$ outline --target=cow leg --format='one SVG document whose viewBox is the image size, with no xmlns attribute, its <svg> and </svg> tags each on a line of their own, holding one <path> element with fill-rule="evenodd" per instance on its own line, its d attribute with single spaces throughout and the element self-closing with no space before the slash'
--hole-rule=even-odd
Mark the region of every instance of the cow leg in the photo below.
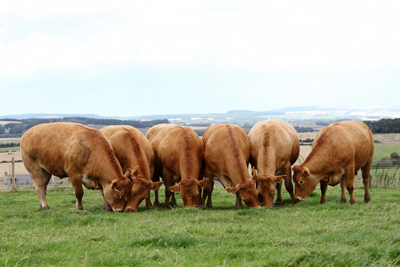
<svg viewBox="0 0 400 267">
<path fill-rule="evenodd" d="M 110 211 L 112 211 L 112 208 L 111 207 L 106 200 L 104 196 L 103 188 L 100 188 L 100 191 L 103 197 L 103 210 Z"/>
<path fill-rule="evenodd" d="M 341 198 L 340 203 L 346 203 L 347 201 L 345 193 L 346 181 L 346 179 L 342 178 L 341 182 L 340 180 L 341 194 Z"/>
<path fill-rule="evenodd" d="M 242 201 L 239 196 L 237 192 L 236 194 L 236 205 L 237 209 L 243 209 L 243 206 Z"/>
<path fill-rule="evenodd" d="M 370 160 L 361 170 L 362 170 L 362 175 L 365 192 L 364 197 L 364 202 L 367 203 L 371 201 L 371 198 L 369 190 L 370 180 L 370 172 L 372 161 L 372 156 Z"/>
<path fill-rule="evenodd" d="M 284 174 L 286 175 L 285 182 L 285 187 L 289 194 L 290 194 L 291 198 L 292 204 L 297 204 L 298 202 L 298 201 L 294 196 L 294 190 L 292 180 L 292 176 L 291 167 L 290 165 L 286 168 L 285 169 Z"/>
<path fill-rule="evenodd" d="M 352 166 L 347 169 L 346 170 L 345 177 L 346 175 L 346 186 L 350 196 L 350 203 L 353 204 L 357 204 L 354 194 L 353 189 L 354 189 L 353 186 L 355 173 L 354 166 Z"/>
<path fill-rule="evenodd" d="M 199 203 L 199 207 L 204 207 L 204 206 L 212 208 L 212 193 L 214 185 L 214 180 L 213 182 L 212 178 L 209 178 L 209 181 L 203 190 L 202 196 Z"/>
<path fill-rule="evenodd" d="M 153 207 L 151 202 L 150 193 L 149 194 L 146 199 L 146 207 L 147 209 L 151 209 Z"/>
<path fill-rule="evenodd" d="M 170 205 L 173 206 L 177 206 L 177 202 L 175 192 L 171 192 L 171 196 Z"/>
<path fill-rule="evenodd" d="M 322 204 L 326 202 L 326 198 L 327 184 L 326 182 L 321 180 L 320 183 L 321 194 L 321 198 L 320 203 Z"/>
<path fill-rule="evenodd" d="M 82 180 L 81 175 L 74 175 L 76 176 L 69 175 L 69 177 L 71 181 L 71 183 L 74 189 L 77 202 L 76 203 L 76 208 L 82 210 L 83 210 L 82 199 L 84 193 L 82 185 Z"/>
<path fill-rule="evenodd" d="M 277 194 L 277 196 L 275 204 L 278 205 L 284 205 L 284 203 L 282 197 L 282 183 L 275 183 L 276 190 Z"/>
<path fill-rule="evenodd" d="M 212 179 L 211 184 L 211 188 L 208 193 L 207 203 L 206 205 L 207 207 L 212 208 L 212 194 L 214 186 L 214 182 Z"/>
<path fill-rule="evenodd" d="M 208 207 L 212 207 L 212 201 L 211 197 L 213 189 L 214 182 L 213 180 L 213 176 L 207 167 L 206 168 L 205 173 L 205 177 L 208 178 L 208 182 L 206 186 L 204 187 L 203 191 L 202 196 L 199 203 L 199 207 L 204 207 L 205 205 Z M 207 205 L 206 202 L 206 198 L 207 200 Z M 207 198 L 208 196 L 208 200 Z"/>
<path fill-rule="evenodd" d="M 161 205 L 159 199 L 159 193 L 158 191 L 160 190 L 154 190 L 155 199 L 154 200 L 154 204 L 152 204 L 156 207 L 160 207 Z M 156 182 L 160 181 L 160 177 L 155 173 L 153 175 L 152 181 L 155 182 Z M 147 199 L 146 200 L 147 202 Z"/>
<path fill-rule="evenodd" d="M 163 177 L 165 189 L 165 197 L 164 208 L 169 208 L 170 206 L 169 201 L 172 194 L 172 193 L 169 188 L 170 187 L 174 185 L 173 178 L 171 174 L 168 171 L 164 170 L 163 173 Z"/>
<path fill-rule="evenodd" d="M 28 170 L 31 175 L 33 181 L 33 185 L 36 192 L 38 196 L 40 203 L 40 208 L 46 210 L 50 209 L 50 208 L 46 200 L 46 192 L 47 186 L 51 177 L 51 174 L 46 171 L 38 166 L 34 166 L 36 167 L 30 168 Z"/>
</svg>

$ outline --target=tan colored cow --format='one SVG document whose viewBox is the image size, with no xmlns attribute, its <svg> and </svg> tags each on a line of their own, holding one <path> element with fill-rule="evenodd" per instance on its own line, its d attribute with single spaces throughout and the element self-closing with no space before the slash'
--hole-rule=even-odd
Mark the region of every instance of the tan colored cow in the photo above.
<svg viewBox="0 0 400 267">
<path fill-rule="evenodd" d="M 209 181 L 203 191 L 203 195 L 200 204 L 204 205 L 208 196 L 207 206 L 212 208 L 212 202 L 211 197 L 215 179 L 219 180 L 229 193 L 236 195 L 236 208 L 243 208 L 242 199 L 248 207 L 259 207 L 258 192 L 254 186 L 256 178 L 251 181 L 248 171 L 248 167 L 250 155 L 250 142 L 246 132 L 239 126 L 228 124 L 216 124 L 208 127 L 204 133 L 203 140 L 205 147 L 204 157 L 206 165 L 205 174 Z"/>
<path fill-rule="evenodd" d="M 294 174 L 293 178 L 295 185 L 295 197 L 300 201 L 304 201 L 312 192 L 316 187 L 319 182 L 321 182 L 321 204 L 326 201 L 325 194 L 328 185 L 334 186 L 341 182 L 342 191 L 341 202 L 346 203 L 344 187 L 346 186 L 350 196 L 350 200 L 351 204 L 357 204 L 353 192 L 353 185 L 355 173 L 360 169 L 362 170 L 363 183 L 365 190 L 364 201 L 368 203 L 371 199 L 369 191 L 370 172 L 374 151 L 374 142 L 372 134 L 367 125 L 359 121 L 342 121 L 323 128 L 314 141 L 312 151 L 303 163 L 293 167 Z"/>
<path fill-rule="evenodd" d="M 129 171 L 124 175 L 110 144 L 101 132 L 83 125 L 74 123 L 51 123 L 37 125 L 29 129 L 22 137 L 20 142 L 22 159 L 26 168 L 32 176 L 33 184 L 40 201 L 40 207 L 43 209 L 49 209 L 46 199 L 46 189 L 52 175 L 62 178 L 69 177 L 74 189 L 76 198 L 76 209 L 83 209 L 82 203 L 83 191 L 82 184 L 89 189 L 100 189 L 103 195 L 104 201 L 108 203 L 114 211 L 123 211 L 131 181 L 126 177 L 131 175 Z"/>
<path fill-rule="evenodd" d="M 151 208 L 152 206 L 150 199 L 150 190 L 158 190 L 163 183 L 164 182 L 157 182 L 153 183 L 151 179 L 154 173 L 154 154 L 150 143 L 146 137 L 139 131 L 133 127 L 128 125 L 122 125 L 120 126 L 106 126 L 100 130 L 110 142 L 116 156 L 119 161 L 124 172 L 131 168 L 131 191 L 128 195 L 125 211 L 130 212 L 136 212 L 141 202 L 146 198 L 146 208 Z"/>
<path fill-rule="evenodd" d="M 207 179 L 199 181 L 203 177 L 204 169 L 202 165 L 204 148 L 203 143 L 199 136 L 190 128 L 186 127 L 181 127 L 175 124 L 160 124 L 150 128 L 146 135 L 152 146 L 155 157 L 155 174 L 152 181 L 156 181 L 162 176 L 165 187 L 165 198 L 164 207 L 168 208 L 170 205 L 169 200 L 173 192 L 179 191 L 184 203 L 184 207 L 192 207 L 198 205 L 200 198 L 201 190 L 207 182 Z M 156 193 L 155 205 L 159 205 L 158 192 Z"/>
<path fill-rule="evenodd" d="M 284 205 L 281 194 L 282 182 L 284 179 L 286 189 L 289 193 L 293 204 L 298 203 L 294 197 L 291 170 L 291 165 L 294 164 L 298 157 L 300 148 L 296 130 L 288 123 L 279 119 L 261 121 L 254 125 L 249 133 L 251 148 L 250 164 L 257 168 L 257 174 L 254 171 L 253 178 L 255 174 L 257 178 L 257 188 L 262 205 L 268 208 L 273 208 L 273 202 L 275 194 L 275 182 L 276 184 L 277 194 L 276 205 Z"/>
</svg>

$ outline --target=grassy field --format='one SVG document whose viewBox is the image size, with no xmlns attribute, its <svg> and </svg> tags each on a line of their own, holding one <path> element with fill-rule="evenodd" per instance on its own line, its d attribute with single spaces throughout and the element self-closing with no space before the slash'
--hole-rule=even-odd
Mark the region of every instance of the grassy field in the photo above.
<svg viewBox="0 0 400 267">
<path fill-rule="evenodd" d="M 375 144 L 374 157 L 374 162 L 381 160 L 383 158 L 389 157 L 388 156 L 388 155 L 394 152 L 398 153 L 400 156 L 400 143 L 396 144 Z"/>
<path fill-rule="evenodd" d="M 327 203 L 323 205 L 319 204 L 319 190 L 314 192 L 306 202 L 294 205 L 288 203 L 288 193 L 284 191 L 285 206 L 277 206 L 274 210 L 260 209 L 236 210 L 234 206 L 235 197 L 228 194 L 223 188 L 217 187 L 214 192 L 214 209 L 186 209 L 182 207 L 182 200 L 178 196 L 178 207 L 173 209 L 156 208 L 151 210 L 140 209 L 138 213 L 110 213 L 102 210 L 102 198 L 98 191 L 85 190 L 83 211 L 75 210 L 75 198 L 72 189 L 49 190 L 47 200 L 52 209 L 48 211 L 39 210 L 39 201 L 34 191 L 0 192 L 0 266 L 322 266 L 369 266 L 373 265 L 392 266 L 400 264 L 400 190 L 388 189 L 371 189 L 372 203 L 363 204 L 363 189 L 355 190 L 358 205 L 340 204 L 340 187 L 329 188 L 327 195 Z"/>
<path fill-rule="evenodd" d="M 10 151 L 10 150 L 16 152 L 20 150 L 20 147 L 12 147 L 10 148 L 0 148 L 0 153 L 4 153 Z"/>
</svg>

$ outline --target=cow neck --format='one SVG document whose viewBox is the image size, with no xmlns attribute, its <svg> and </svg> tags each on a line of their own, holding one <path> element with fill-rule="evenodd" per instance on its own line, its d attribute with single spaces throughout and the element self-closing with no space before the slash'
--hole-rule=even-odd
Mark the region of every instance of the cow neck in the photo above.
<svg viewBox="0 0 400 267">
<path fill-rule="evenodd" d="M 269 174 L 271 175 L 275 175 L 276 171 L 276 160 L 275 151 L 270 147 L 265 147 L 267 148 L 262 147 L 259 151 L 257 158 L 257 174 L 260 175 L 265 175 Z"/>
<path fill-rule="evenodd" d="M 118 178 L 123 180 L 125 177 L 122 172 L 122 169 L 115 155 L 110 146 L 98 146 L 96 150 L 97 159 L 95 160 L 96 164 L 92 175 L 98 179 L 100 183 L 109 183 Z"/>
<path fill-rule="evenodd" d="M 125 173 L 129 167 L 132 171 L 135 167 L 139 165 L 137 172 L 136 177 L 151 180 L 149 166 L 146 154 L 143 149 L 136 133 L 133 132 L 126 128 L 124 128 L 121 130 L 122 136 L 118 145 L 114 149 L 118 159 L 121 164 L 122 170 Z"/>
<path fill-rule="evenodd" d="M 185 128 L 180 128 L 179 137 L 182 143 L 181 144 L 179 154 L 179 165 L 181 177 L 182 180 L 187 179 L 198 179 L 200 171 L 200 167 L 196 144 L 195 142 Z"/>
<path fill-rule="evenodd" d="M 245 160 L 240 154 L 236 162 L 232 166 L 228 166 L 227 171 L 228 171 L 228 175 L 234 185 L 235 186 L 242 182 L 246 181 L 246 180 L 250 179 L 246 161 Z"/>
<path fill-rule="evenodd" d="M 328 157 L 330 152 L 332 152 L 325 149 L 320 145 L 316 145 L 311 152 L 304 162 L 300 165 L 309 169 L 310 173 L 317 176 L 321 176 L 325 173 L 330 171 L 332 164 L 329 162 Z"/>
<path fill-rule="evenodd" d="M 136 177 L 141 178 L 143 178 L 149 180 L 151 179 L 150 174 L 150 170 L 146 155 L 142 150 L 139 154 L 140 155 L 135 154 L 132 150 L 131 155 L 128 155 L 127 166 L 126 168 L 122 168 L 125 172 L 128 167 L 132 169 L 133 169 L 138 165 L 140 166 L 139 167 L 137 171 Z"/>
</svg>

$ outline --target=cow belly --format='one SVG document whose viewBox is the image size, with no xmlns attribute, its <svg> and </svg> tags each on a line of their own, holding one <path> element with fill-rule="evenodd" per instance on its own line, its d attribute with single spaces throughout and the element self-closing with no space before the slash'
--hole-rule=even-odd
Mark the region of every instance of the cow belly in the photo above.
<svg viewBox="0 0 400 267">
<path fill-rule="evenodd" d="M 237 185 L 233 185 L 232 181 L 229 178 L 229 177 L 222 175 L 216 175 L 215 174 L 214 179 L 217 179 L 225 188 L 228 187 L 233 187 Z"/>
<path fill-rule="evenodd" d="M 345 175 L 345 171 L 343 168 L 339 173 L 332 175 L 331 175 L 327 177 L 327 181 L 328 185 L 333 186 L 335 186 L 340 183 L 343 178 L 344 173 Z"/>
<path fill-rule="evenodd" d="M 97 181 L 93 180 L 89 178 L 85 175 L 83 175 L 82 178 L 82 182 L 86 188 L 91 189 L 99 189 L 99 185 L 98 185 Z"/>
</svg>

